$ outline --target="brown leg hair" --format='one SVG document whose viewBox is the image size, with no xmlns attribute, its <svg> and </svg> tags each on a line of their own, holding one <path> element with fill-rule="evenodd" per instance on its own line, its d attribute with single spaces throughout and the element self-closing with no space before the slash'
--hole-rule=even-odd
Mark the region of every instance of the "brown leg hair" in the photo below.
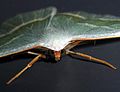
<svg viewBox="0 0 120 92">
<path fill-rule="evenodd" d="M 66 54 L 71 54 L 80 56 L 92 61 L 94 61 L 105 65 L 108 66 L 113 69 L 116 69 L 116 67 L 115 67 L 111 64 L 105 61 L 91 56 L 81 53 L 75 52 L 68 50 L 67 49 Z"/>
</svg>

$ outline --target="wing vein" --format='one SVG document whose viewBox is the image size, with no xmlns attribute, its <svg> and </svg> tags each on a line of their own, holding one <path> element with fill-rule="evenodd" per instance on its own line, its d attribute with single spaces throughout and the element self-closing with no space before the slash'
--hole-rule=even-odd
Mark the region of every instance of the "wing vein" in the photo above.
<svg viewBox="0 0 120 92">
<path fill-rule="evenodd" d="M 11 43 L 15 40 L 19 38 L 25 34 L 22 34 L 18 36 L 13 38 L 9 41 L 2 45 L 0 47 L 2 47 Z"/>
</svg>

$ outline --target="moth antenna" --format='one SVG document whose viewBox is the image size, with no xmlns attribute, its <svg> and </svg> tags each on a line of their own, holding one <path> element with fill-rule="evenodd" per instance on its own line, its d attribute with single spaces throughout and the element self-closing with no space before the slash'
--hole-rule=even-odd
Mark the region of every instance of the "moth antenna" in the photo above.
<svg viewBox="0 0 120 92">
<path fill-rule="evenodd" d="M 80 56 L 85 58 L 91 61 L 96 61 L 97 62 L 105 65 L 108 66 L 113 69 L 118 69 L 111 64 L 105 61 L 91 56 L 81 53 L 70 51 L 69 50 L 65 52 L 67 52 L 67 54 L 72 54 Z"/>
</svg>

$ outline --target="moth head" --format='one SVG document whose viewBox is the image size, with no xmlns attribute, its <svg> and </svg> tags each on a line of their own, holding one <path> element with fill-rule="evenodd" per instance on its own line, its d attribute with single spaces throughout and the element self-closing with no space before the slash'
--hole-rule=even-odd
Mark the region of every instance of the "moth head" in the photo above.
<svg viewBox="0 0 120 92">
<path fill-rule="evenodd" d="M 56 61 L 59 61 L 61 58 L 61 51 L 54 51 L 54 56 Z"/>
</svg>

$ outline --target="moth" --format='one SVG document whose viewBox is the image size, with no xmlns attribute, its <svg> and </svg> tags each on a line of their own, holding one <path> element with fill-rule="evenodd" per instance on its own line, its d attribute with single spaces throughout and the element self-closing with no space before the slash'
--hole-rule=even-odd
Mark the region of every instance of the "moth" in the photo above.
<svg viewBox="0 0 120 92">
<path fill-rule="evenodd" d="M 29 50 L 36 48 L 40 49 L 49 50 L 53 52 L 54 58 L 57 62 L 61 59 L 61 55 L 64 51 L 65 54 L 80 56 L 86 59 L 100 63 L 101 63 L 114 69 L 117 69 L 113 65 L 108 62 L 79 52 L 75 52 L 71 50 L 74 47 L 86 41 L 91 41 L 105 39 L 116 38 L 120 37 L 120 18 L 115 16 L 107 15 L 101 15 L 91 14 L 84 12 L 57 12 L 57 9 L 54 7 L 49 7 L 44 9 L 43 9 L 25 13 L 16 15 L 12 18 L 9 19 L 1 24 L 0 29 L 0 58 L 14 54 L 25 52 L 30 54 L 35 55 L 35 58 L 22 70 L 8 81 L 7 84 L 9 84 L 18 77 L 26 70 L 32 66 L 35 62 L 42 58 L 46 59 L 47 57 L 44 53 L 40 52 L 36 53 L 37 52 L 32 52 Z"/>
</svg>

